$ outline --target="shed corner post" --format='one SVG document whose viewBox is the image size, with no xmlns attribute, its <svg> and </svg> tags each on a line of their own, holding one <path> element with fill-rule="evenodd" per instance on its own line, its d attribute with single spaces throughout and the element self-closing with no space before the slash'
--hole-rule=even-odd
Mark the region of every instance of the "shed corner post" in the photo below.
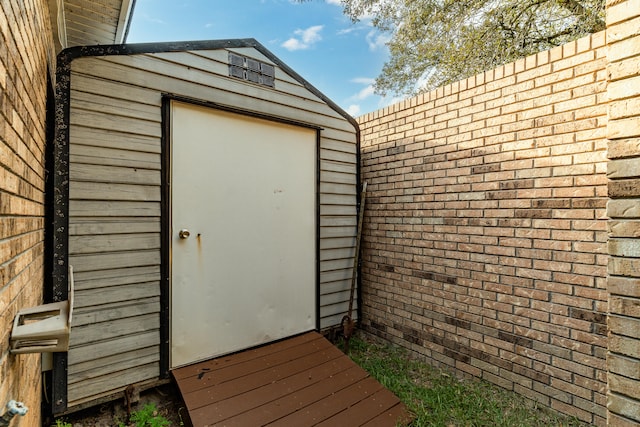
<svg viewBox="0 0 640 427">
<path fill-rule="evenodd" d="M 52 273 L 52 297 L 54 301 L 62 301 L 68 298 L 68 254 L 69 200 L 69 147 L 71 62 L 80 52 L 76 49 L 72 48 L 64 50 L 58 55 L 56 71 L 55 100 L 54 160 L 53 183 L 53 252 Z M 53 414 L 58 414 L 67 410 L 67 370 L 68 354 L 64 353 L 53 353 L 53 362 L 51 392 L 51 405 Z"/>
</svg>

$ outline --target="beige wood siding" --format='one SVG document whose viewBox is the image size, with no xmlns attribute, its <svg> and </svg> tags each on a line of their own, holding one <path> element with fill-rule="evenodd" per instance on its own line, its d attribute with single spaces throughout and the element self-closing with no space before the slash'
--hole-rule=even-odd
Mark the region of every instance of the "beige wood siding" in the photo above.
<svg viewBox="0 0 640 427">
<path fill-rule="evenodd" d="M 356 227 L 356 186 L 357 154 L 355 129 L 348 121 L 294 78 L 276 66 L 275 90 L 228 77 L 228 50 L 219 50 L 79 58 L 72 62 L 70 150 L 70 205 L 69 244 L 70 261 L 76 272 L 76 307 L 69 356 L 68 407 L 121 391 L 130 383 L 156 379 L 159 373 L 159 336 L 161 237 L 161 101 L 164 92 L 310 124 L 321 127 L 320 158 L 320 248 L 321 328 L 337 325 L 347 310 L 353 263 Z M 234 52 L 266 62 L 272 61 L 253 48 L 233 49 Z"/>
</svg>

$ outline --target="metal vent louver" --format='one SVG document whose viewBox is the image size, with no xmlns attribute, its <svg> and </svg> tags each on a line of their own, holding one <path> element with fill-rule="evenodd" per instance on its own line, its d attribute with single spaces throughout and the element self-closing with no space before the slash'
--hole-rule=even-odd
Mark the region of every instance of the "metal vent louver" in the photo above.
<svg viewBox="0 0 640 427">
<path fill-rule="evenodd" d="M 248 81 L 270 87 L 275 87 L 275 67 L 257 60 L 229 52 L 229 75 L 232 77 Z"/>
</svg>

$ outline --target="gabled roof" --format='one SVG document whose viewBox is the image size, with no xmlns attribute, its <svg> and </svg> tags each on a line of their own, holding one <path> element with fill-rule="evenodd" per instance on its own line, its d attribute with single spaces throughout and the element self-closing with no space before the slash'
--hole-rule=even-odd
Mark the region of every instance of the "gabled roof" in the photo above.
<svg viewBox="0 0 640 427">
<path fill-rule="evenodd" d="M 49 0 L 49 6 L 54 39 L 58 51 L 66 47 L 101 44 L 119 44 L 125 41 L 135 0 Z"/>
</svg>

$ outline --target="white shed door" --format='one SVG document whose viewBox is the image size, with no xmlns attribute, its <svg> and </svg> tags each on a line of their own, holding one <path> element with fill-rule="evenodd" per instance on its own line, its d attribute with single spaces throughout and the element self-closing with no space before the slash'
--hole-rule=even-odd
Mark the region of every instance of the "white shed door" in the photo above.
<svg viewBox="0 0 640 427">
<path fill-rule="evenodd" d="M 171 367 L 177 367 L 315 329 L 316 314 L 316 134 L 315 130 L 173 101 L 171 119 L 171 227 L 172 231 L 171 266 Z"/>
</svg>

